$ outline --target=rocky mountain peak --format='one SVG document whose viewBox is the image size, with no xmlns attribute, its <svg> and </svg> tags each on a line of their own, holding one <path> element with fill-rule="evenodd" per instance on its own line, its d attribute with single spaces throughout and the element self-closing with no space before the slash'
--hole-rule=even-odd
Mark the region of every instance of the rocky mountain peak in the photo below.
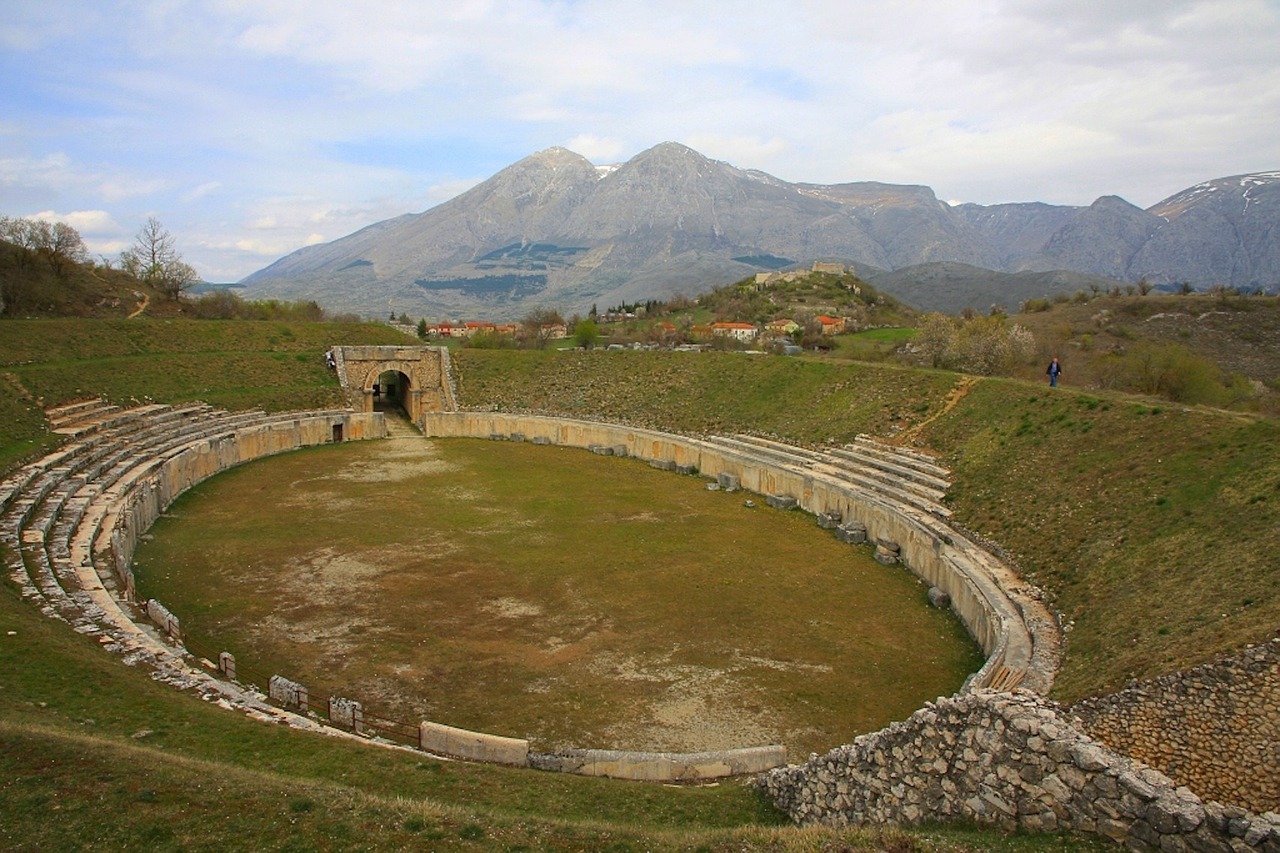
<svg viewBox="0 0 1280 853">
<path fill-rule="evenodd" d="M 310 298 L 332 308 L 382 314 L 389 309 L 427 317 L 511 319 L 537 305 L 557 307 L 566 314 L 598 305 L 699 293 L 758 272 L 823 261 L 844 261 L 867 275 L 934 262 L 1009 272 L 1070 270 L 1125 281 L 1218 283 L 1275 288 L 1280 284 L 1280 249 L 1272 236 L 1280 226 L 1280 172 L 1262 172 L 1209 181 L 1190 188 L 1145 211 L 1116 196 L 1104 195 L 1086 208 L 1036 203 L 953 207 L 939 200 L 931 187 L 874 182 L 800 184 L 713 160 L 681 143 L 663 141 L 615 167 L 601 168 L 563 146 L 532 153 L 461 195 L 425 212 L 376 223 L 339 240 L 299 250 L 244 280 L 249 296 L 261 298 Z M 1020 279 L 1026 288 L 1060 286 L 1048 277 Z M 946 277 L 975 281 L 978 274 L 946 267 Z"/>
<path fill-rule="evenodd" d="M 1190 208 L 1207 203 L 1213 203 L 1224 197 L 1250 199 L 1260 191 L 1264 193 L 1274 192 L 1280 185 L 1280 171 L 1266 171 L 1225 177 L 1199 183 L 1165 199 L 1148 209 L 1152 213 L 1169 221 L 1176 219 Z"/>
</svg>

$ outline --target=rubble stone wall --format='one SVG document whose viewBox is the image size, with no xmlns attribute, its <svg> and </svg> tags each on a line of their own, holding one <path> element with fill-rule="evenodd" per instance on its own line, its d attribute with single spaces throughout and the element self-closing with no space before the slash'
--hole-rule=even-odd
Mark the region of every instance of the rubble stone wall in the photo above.
<svg viewBox="0 0 1280 853">
<path fill-rule="evenodd" d="M 773 770 L 759 778 L 758 787 L 797 823 L 830 825 L 893 824 L 962 820 L 1011 830 L 1093 832 L 1140 850 L 1183 851 L 1280 851 L 1280 814 L 1257 815 L 1239 807 L 1204 801 L 1154 768 L 1120 755 L 1091 739 L 1078 728 L 1069 714 L 1030 692 L 975 691 L 926 706 L 907 719 L 801 764 Z"/>
<path fill-rule="evenodd" d="M 1204 796 L 1259 811 L 1280 810 L 1280 637 L 1267 643 L 1183 672 L 1135 684 L 1113 694 L 1084 700 L 1071 707 L 1090 736 L 1123 753 L 1151 765 Z"/>
</svg>

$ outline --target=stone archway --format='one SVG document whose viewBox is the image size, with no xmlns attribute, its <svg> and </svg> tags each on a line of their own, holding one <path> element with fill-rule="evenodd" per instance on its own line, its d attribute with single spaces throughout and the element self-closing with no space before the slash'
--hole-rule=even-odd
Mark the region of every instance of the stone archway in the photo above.
<svg viewBox="0 0 1280 853">
<path fill-rule="evenodd" d="M 412 379 L 402 371 L 396 370 L 387 370 L 378 375 L 373 386 L 374 408 L 384 410 L 402 408 L 408 416 L 413 385 Z"/>
<path fill-rule="evenodd" d="M 448 351 L 443 347 L 413 346 L 343 346 L 332 348 L 331 353 L 338 377 L 352 407 L 360 412 L 372 412 L 383 397 L 383 376 L 390 374 L 396 378 L 394 383 L 396 400 L 414 424 L 421 427 L 424 415 L 429 412 L 457 411 L 456 397 Z"/>
</svg>

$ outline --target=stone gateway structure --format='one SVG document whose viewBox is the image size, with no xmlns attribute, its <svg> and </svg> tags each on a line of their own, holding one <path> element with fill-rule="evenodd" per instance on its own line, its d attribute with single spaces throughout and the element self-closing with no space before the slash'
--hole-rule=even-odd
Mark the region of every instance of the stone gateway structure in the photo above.
<svg viewBox="0 0 1280 853">
<path fill-rule="evenodd" d="M 448 348 L 432 346 L 339 346 L 330 349 L 330 359 L 351 407 L 358 412 L 372 413 L 379 404 L 400 405 L 412 422 L 420 427 L 426 412 L 457 411 L 456 390 Z"/>
</svg>

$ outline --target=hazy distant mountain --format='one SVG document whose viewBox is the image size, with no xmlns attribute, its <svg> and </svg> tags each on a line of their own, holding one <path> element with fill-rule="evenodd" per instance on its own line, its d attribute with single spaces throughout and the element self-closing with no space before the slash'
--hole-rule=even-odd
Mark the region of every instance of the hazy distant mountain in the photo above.
<svg viewBox="0 0 1280 853">
<path fill-rule="evenodd" d="M 1196 284 L 1273 285 L 1280 280 L 1280 247 L 1266 237 L 1280 222 L 1280 172 L 1203 183 L 1144 211 L 1116 197 L 1103 197 L 1089 207 L 1052 206 L 1039 203 L 949 206 L 926 187 L 864 182 L 829 185 L 798 184 L 712 160 L 680 144 L 663 143 L 614 168 L 600 168 L 562 147 L 530 155 L 461 195 L 429 210 L 376 223 L 339 240 L 298 250 L 244 280 L 246 297 L 313 298 L 326 307 L 376 315 L 393 311 L 435 318 L 513 318 L 541 305 L 568 313 L 633 301 L 699 293 L 757 272 L 821 260 L 843 261 L 859 268 L 897 271 L 923 264 L 963 264 L 969 297 L 957 290 L 942 301 L 927 298 L 924 280 L 937 280 L 938 270 L 913 281 L 908 273 L 884 280 L 880 287 L 924 308 L 961 303 L 986 310 L 993 301 L 1014 308 L 1021 299 L 1059 291 L 1029 292 L 1037 284 L 1074 292 L 1068 277 L 982 278 L 978 267 L 1018 274 L 1068 270 L 1124 280 L 1191 281 Z"/>
<path fill-rule="evenodd" d="M 871 276 L 870 280 L 877 290 L 891 294 L 904 302 L 922 310 L 957 313 L 968 306 L 986 312 L 993 306 L 1000 306 L 1010 312 L 1016 312 L 1022 303 L 1029 299 L 1060 293 L 1072 294 L 1096 288 L 1102 292 L 1108 292 L 1119 282 L 1107 277 L 1064 270 L 1044 271 L 1001 272 L 956 262 L 932 262 Z"/>
</svg>

